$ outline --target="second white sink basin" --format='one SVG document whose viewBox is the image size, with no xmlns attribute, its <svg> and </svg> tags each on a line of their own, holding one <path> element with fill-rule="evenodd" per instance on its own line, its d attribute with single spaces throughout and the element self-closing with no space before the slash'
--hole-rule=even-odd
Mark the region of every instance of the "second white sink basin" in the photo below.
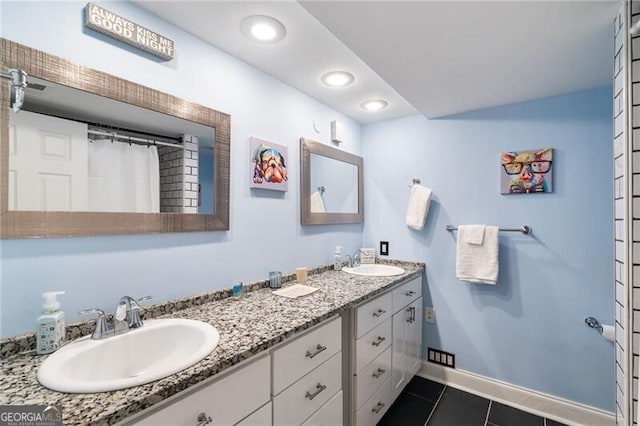
<svg viewBox="0 0 640 426">
<path fill-rule="evenodd" d="M 184 319 L 145 320 L 143 327 L 119 335 L 95 341 L 89 336 L 84 337 L 61 348 L 46 359 L 38 370 L 37 379 L 44 386 L 56 391 L 74 393 L 89 393 L 111 391 L 145 384 L 174 374 L 190 366 L 203 359 L 215 349 L 219 341 L 219 334 L 216 328 L 204 322 Z"/>
<path fill-rule="evenodd" d="M 390 276 L 401 275 L 406 271 L 402 268 L 390 265 L 382 264 L 362 264 L 356 267 L 344 267 L 341 269 L 345 272 L 352 274 L 366 276 Z"/>
</svg>

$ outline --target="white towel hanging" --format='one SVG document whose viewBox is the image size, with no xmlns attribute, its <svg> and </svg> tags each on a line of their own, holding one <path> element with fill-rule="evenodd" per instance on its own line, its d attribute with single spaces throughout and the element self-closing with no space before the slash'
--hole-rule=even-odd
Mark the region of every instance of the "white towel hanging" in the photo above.
<svg viewBox="0 0 640 426">
<path fill-rule="evenodd" d="M 463 226 L 458 226 L 456 268 L 456 275 L 459 280 L 477 283 L 491 284 L 495 285 L 497 281 L 499 268 L 498 256 L 499 250 L 498 236 L 499 228 L 495 226 L 473 225 Z M 470 243 L 469 240 L 474 241 L 478 241 L 478 232 L 484 228 L 483 236 L 480 244 Z"/>
<path fill-rule="evenodd" d="M 424 186 L 415 183 L 412 188 L 406 218 L 406 225 L 410 228 L 416 230 L 422 230 L 424 226 L 428 213 L 432 191 Z"/>
<path fill-rule="evenodd" d="M 310 197 L 310 212 L 313 213 L 324 213 L 326 212 L 324 203 L 323 198 L 319 191 L 315 191 Z"/>
</svg>

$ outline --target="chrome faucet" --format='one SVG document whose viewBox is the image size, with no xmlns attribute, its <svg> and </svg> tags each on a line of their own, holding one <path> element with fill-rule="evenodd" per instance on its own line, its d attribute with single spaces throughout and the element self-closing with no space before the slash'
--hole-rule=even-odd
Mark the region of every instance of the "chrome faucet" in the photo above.
<svg viewBox="0 0 640 426">
<path fill-rule="evenodd" d="M 116 308 L 116 316 L 115 314 L 116 326 L 118 322 L 122 323 L 121 329 L 126 323 L 126 330 L 142 327 L 143 323 L 139 313 L 140 306 L 138 302 L 149 300 L 153 297 L 151 296 L 146 296 L 136 300 L 129 296 L 122 296 Z M 117 332 L 118 327 L 115 327 Z"/>
<path fill-rule="evenodd" d="M 345 263 L 350 267 L 358 267 L 360 264 L 360 259 L 362 252 L 359 248 L 352 256 L 347 254 L 343 256 L 347 258 Z"/>
<path fill-rule="evenodd" d="M 360 265 L 361 261 L 362 250 L 359 249 L 355 251 L 352 258 L 352 265 L 353 267 L 357 267 Z"/>
<path fill-rule="evenodd" d="M 92 339 L 99 340 L 109 336 L 113 334 L 113 326 L 109 324 L 104 311 L 96 308 L 91 308 L 93 309 L 82 310 L 78 312 L 78 315 L 86 315 L 95 313 L 99 315 L 96 320 L 96 326 L 92 335 Z"/>
<path fill-rule="evenodd" d="M 124 333 L 132 329 L 141 327 L 143 323 L 139 313 L 140 306 L 138 302 L 140 302 L 151 299 L 153 296 L 146 296 L 137 300 L 127 296 L 123 296 L 117 305 L 115 314 L 111 324 L 103 310 L 95 308 L 79 311 L 77 315 L 98 314 L 96 321 L 96 326 L 91 338 L 95 340 L 100 340 L 109 337 Z"/>
</svg>

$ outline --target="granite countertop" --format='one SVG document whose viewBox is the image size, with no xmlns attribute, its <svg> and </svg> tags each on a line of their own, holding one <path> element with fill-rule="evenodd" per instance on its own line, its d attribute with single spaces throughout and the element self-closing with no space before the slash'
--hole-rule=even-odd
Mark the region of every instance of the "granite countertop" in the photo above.
<svg viewBox="0 0 640 426">
<path fill-rule="evenodd" d="M 284 340 L 359 303 L 380 293 L 404 279 L 420 275 L 424 269 L 424 263 L 392 262 L 406 269 L 406 274 L 392 277 L 364 277 L 331 270 L 310 275 L 305 284 L 320 289 L 313 294 L 297 299 L 290 299 L 275 295 L 266 287 L 246 293 L 239 299 L 228 298 L 217 300 L 158 316 L 157 318 L 181 318 L 201 320 L 215 326 L 220 334 L 220 342 L 216 349 L 203 360 L 181 372 L 160 380 L 144 385 L 117 391 L 91 394 L 70 394 L 53 391 L 43 387 L 36 381 L 36 371 L 47 356 L 36 356 L 33 352 L 6 357 L 0 363 L 2 378 L 0 385 L 0 405 L 47 404 L 58 404 L 62 406 L 64 424 L 113 424 L 167 398 L 240 362 L 264 351 Z"/>
</svg>

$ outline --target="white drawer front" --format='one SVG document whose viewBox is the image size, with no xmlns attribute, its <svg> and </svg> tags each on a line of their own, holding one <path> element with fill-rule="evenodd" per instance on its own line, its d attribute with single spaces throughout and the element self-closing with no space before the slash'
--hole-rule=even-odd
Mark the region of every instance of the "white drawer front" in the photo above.
<svg viewBox="0 0 640 426">
<path fill-rule="evenodd" d="M 212 424 L 234 424 L 270 400 L 270 357 L 266 356 L 254 362 L 231 373 L 220 380 L 198 389 L 182 399 L 178 399 L 169 405 L 140 420 L 135 424 L 148 425 L 185 425 L 192 426 L 196 424 L 199 413 L 203 413 L 212 418 Z"/>
<path fill-rule="evenodd" d="M 381 385 L 391 377 L 391 355 L 392 353 L 391 346 L 384 351 L 384 353 L 363 368 L 356 376 L 356 409 L 361 408 L 364 403 L 371 397 L 373 393 L 377 391 Z"/>
<path fill-rule="evenodd" d="M 381 354 L 389 347 L 392 342 L 392 331 L 391 318 L 388 318 L 385 322 L 379 325 L 368 333 L 356 341 L 356 371 L 358 372 Z"/>
<path fill-rule="evenodd" d="M 273 352 L 273 391 L 276 395 L 300 378 L 337 353 L 341 351 L 341 326 L 341 318 L 337 318 L 305 335 L 281 347 Z"/>
<path fill-rule="evenodd" d="M 392 292 L 393 296 L 393 313 L 397 312 L 400 309 L 422 296 L 422 277 L 417 277 L 399 287 Z"/>
<path fill-rule="evenodd" d="M 304 422 L 302 426 L 343 426 L 343 392 L 340 391 L 323 406 L 306 421 Z"/>
<path fill-rule="evenodd" d="M 361 409 L 357 411 L 357 419 L 356 424 L 359 426 L 371 426 L 377 424 L 388 409 L 391 404 L 391 383 L 388 379 L 379 390 L 365 403 Z"/>
<path fill-rule="evenodd" d="M 389 292 L 357 308 L 356 334 L 356 338 L 359 338 L 366 333 L 381 323 L 391 315 L 392 303 L 392 294 Z"/>
<path fill-rule="evenodd" d="M 237 426 L 272 426 L 272 403 L 270 402 L 266 404 L 258 410 L 237 424 Z"/>
<path fill-rule="evenodd" d="M 274 425 L 287 425 L 300 424 L 323 405 L 341 389 L 342 377 L 342 353 L 340 352 L 296 382 L 274 398 Z"/>
</svg>

